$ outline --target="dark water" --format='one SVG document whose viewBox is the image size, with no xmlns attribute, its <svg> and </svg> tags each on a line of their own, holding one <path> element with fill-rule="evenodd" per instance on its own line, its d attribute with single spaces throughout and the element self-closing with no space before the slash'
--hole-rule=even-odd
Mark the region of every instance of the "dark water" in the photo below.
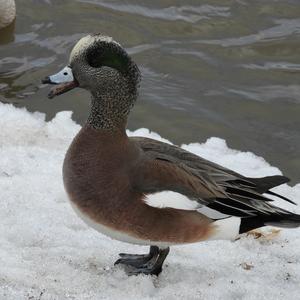
<svg viewBox="0 0 300 300">
<path fill-rule="evenodd" d="M 251 151 L 266 158 L 271 164 L 277 166 L 296 183 L 300 181 L 300 35 L 300 1 L 276 0 L 245 0 L 235 1 L 223 0 L 191 1 L 157 0 L 153 1 L 65 0 L 17 0 L 17 22 L 6 30 L 0 32 L 0 90 L 2 100 L 33 111 L 37 110 L 46 113 L 49 120 L 60 110 L 74 110 L 73 118 L 80 123 L 84 123 L 89 107 L 88 94 L 84 91 L 76 90 L 50 101 L 46 98 L 49 88 L 40 84 L 40 79 L 58 70 L 66 64 L 70 50 L 78 39 L 87 33 L 98 32 L 112 36 L 124 45 L 140 66 L 143 76 L 143 81 L 139 101 L 131 115 L 129 122 L 129 129 L 146 127 L 177 143 L 203 141 L 212 135 L 225 138 L 231 148 Z"/>
</svg>

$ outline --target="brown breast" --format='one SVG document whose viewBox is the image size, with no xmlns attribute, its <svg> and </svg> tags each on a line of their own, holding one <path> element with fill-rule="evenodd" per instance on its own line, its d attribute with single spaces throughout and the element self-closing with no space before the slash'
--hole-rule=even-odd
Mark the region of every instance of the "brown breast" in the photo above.
<svg viewBox="0 0 300 300">
<path fill-rule="evenodd" d="M 72 142 L 64 160 L 63 173 L 64 185 L 71 201 L 86 215 L 94 221 L 115 230 L 120 231 L 139 239 L 175 243 L 195 242 L 206 238 L 211 233 L 210 221 L 196 212 L 168 208 L 162 209 L 150 207 L 143 202 L 144 195 L 132 189 L 134 179 L 130 174 L 137 174 L 136 170 L 139 163 L 143 158 L 141 151 L 128 138 L 125 133 L 112 134 L 104 131 L 94 129 L 86 124 Z"/>
<path fill-rule="evenodd" d="M 128 145 L 128 138 L 123 134 L 112 134 L 108 132 L 94 129 L 87 125 L 82 128 L 73 141 L 68 150 L 64 161 L 63 170 L 63 176 L 65 188 L 72 201 L 79 207 L 103 222 L 109 221 L 121 206 L 126 206 L 126 203 L 121 203 L 120 199 L 128 199 L 130 190 L 129 186 L 128 169 L 131 165 L 132 158 L 137 155 L 133 155 L 134 149 Z"/>
</svg>

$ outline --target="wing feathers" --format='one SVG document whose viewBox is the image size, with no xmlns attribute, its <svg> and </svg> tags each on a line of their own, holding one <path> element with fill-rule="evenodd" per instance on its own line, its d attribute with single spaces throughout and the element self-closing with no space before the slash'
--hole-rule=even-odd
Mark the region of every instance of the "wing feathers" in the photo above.
<svg viewBox="0 0 300 300">
<path fill-rule="evenodd" d="M 282 199 L 283 200 L 284 200 L 292 204 L 297 205 L 295 202 L 283 196 L 271 191 L 267 191 L 266 193 L 270 195 L 272 195 Z"/>
<path fill-rule="evenodd" d="M 241 217 L 252 217 L 256 215 L 285 214 L 288 212 L 269 203 L 273 200 L 263 195 L 265 193 L 278 197 L 291 203 L 293 202 L 285 197 L 268 190 L 289 180 L 282 176 L 270 176 L 262 178 L 248 178 L 228 169 L 206 160 L 198 156 L 188 152 L 181 148 L 157 141 L 145 138 L 131 138 L 142 150 L 146 158 L 147 163 L 142 166 L 146 169 L 140 172 L 146 172 L 149 178 L 143 176 L 144 181 L 141 190 L 155 192 L 166 190 L 182 193 L 192 200 L 196 200 L 201 205 L 205 205 L 224 214 Z"/>
</svg>

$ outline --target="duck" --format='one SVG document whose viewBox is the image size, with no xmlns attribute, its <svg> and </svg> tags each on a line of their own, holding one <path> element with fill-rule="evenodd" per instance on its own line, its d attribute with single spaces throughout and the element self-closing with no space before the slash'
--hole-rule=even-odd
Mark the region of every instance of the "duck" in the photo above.
<svg viewBox="0 0 300 300">
<path fill-rule="evenodd" d="M 88 118 L 72 142 L 65 156 L 63 166 L 63 178 L 64 186 L 72 207 L 78 216 L 87 224 L 99 232 L 113 239 L 136 245 L 149 246 L 149 252 L 144 254 L 121 253 L 115 263 L 122 266 L 128 275 L 159 275 L 171 246 L 221 239 L 226 240 L 233 240 L 242 234 L 264 226 L 274 226 L 288 228 L 300 227 L 300 215 L 294 213 L 274 205 L 271 198 L 276 197 L 294 204 L 291 200 L 270 190 L 289 181 L 287 177 L 280 175 L 269 176 L 261 178 L 249 178 L 174 145 L 143 137 L 128 137 L 126 131 L 127 118 L 138 97 L 141 74 L 137 65 L 122 46 L 112 38 L 99 34 L 89 34 L 78 41 L 71 52 L 67 66 L 57 73 L 43 79 L 41 83 L 54 85 L 47 97 L 51 99 L 77 87 L 87 90 L 91 95 L 91 106 Z M 170 207 L 154 207 L 147 201 L 149 197 L 167 191 L 169 196 L 180 195 L 197 206 L 192 209 L 185 209 Z"/>
<path fill-rule="evenodd" d="M 16 8 L 15 1 L 13 0 L 0 0 L 0 29 L 4 28 L 11 24 L 14 20 L 16 16 Z"/>
</svg>

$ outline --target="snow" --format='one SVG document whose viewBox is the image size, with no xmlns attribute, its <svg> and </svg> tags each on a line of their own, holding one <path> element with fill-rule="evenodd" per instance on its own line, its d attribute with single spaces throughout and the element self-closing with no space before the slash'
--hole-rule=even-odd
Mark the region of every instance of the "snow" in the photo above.
<svg viewBox="0 0 300 300">
<path fill-rule="evenodd" d="M 30 113 L 7 104 L 0 104 L 0 188 L 1 192 L 0 227 L 0 299 L 160 299 L 282 299 L 286 297 L 290 299 L 299 299 L 300 285 L 300 229 L 284 230 L 272 238 L 264 237 L 255 240 L 252 236 L 244 236 L 235 242 L 225 241 L 214 241 L 184 246 L 172 247 L 164 267 L 163 273 L 158 277 L 136 276 L 128 277 L 120 266 L 113 266 L 119 252 L 140 253 L 148 251 L 146 247 L 135 246 L 112 240 L 89 228 L 76 216 L 68 202 L 62 183 L 61 168 L 65 152 L 73 137 L 81 127 L 71 120 L 71 112 L 59 112 L 51 122 L 45 122 L 45 116 L 40 113 Z M 229 149 L 223 139 L 213 137 L 202 144 L 196 143 L 182 146 L 186 149 L 244 174 L 255 177 L 276 174 L 280 174 L 280 170 L 271 166 L 263 159 L 251 153 Z M 300 183 L 292 187 L 284 185 L 275 189 L 296 202 L 300 202 Z M 140 129 L 129 134 L 155 138 L 161 140 L 160 136 L 145 129 Z M 300 209 L 283 202 L 282 206 L 300 214 Z"/>
</svg>

